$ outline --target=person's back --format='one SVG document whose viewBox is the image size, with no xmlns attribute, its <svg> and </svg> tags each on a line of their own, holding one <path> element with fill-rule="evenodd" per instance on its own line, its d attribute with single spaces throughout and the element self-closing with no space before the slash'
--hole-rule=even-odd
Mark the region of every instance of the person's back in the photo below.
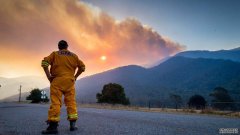
<svg viewBox="0 0 240 135">
<path fill-rule="evenodd" d="M 74 77 L 75 71 L 77 67 L 83 65 L 83 63 L 78 59 L 77 55 L 65 49 L 63 49 L 58 51 L 52 52 L 50 56 L 44 58 L 44 60 L 49 62 L 51 66 L 50 72 L 52 76 L 57 77 Z"/>
<path fill-rule="evenodd" d="M 50 87 L 50 91 L 51 105 L 48 114 L 48 123 L 50 124 L 48 128 L 41 133 L 45 134 L 58 133 L 57 129 L 58 123 L 60 120 L 60 110 L 62 103 L 62 95 L 64 95 L 64 101 L 67 107 L 68 119 L 70 122 L 70 130 L 72 131 L 76 130 L 75 123 L 78 117 L 77 111 L 77 107 L 75 97 L 75 87 L 74 85 L 75 81 L 80 74 L 85 71 L 85 66 L 82 61 L 78 59 L 77 55 L 67 50 L 68 46 L 67 42 L 63 40 L 58 43 L 59 51 L 52 52 L 49 56 L 44 58 L 42 62 L 42 67 L 43 67 L 47 77 L 51 84 Z M 51 65 L 50 72 L 49 71 L 48 66 Z M 75 75 L 75 71 L 78 67 L 78 71 Z"/>
</svg>

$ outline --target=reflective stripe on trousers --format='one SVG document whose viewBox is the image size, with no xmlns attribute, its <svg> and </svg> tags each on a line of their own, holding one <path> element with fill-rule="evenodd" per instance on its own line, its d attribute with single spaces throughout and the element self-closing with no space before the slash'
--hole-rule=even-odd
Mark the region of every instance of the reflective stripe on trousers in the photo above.
<svg viewBox="0 0 240 135">
<path fill-rule="evenodd" d="M 74 120 L 78 119 L 78 114 L 68 114 L 68 120 Z"/>
<path fill-rule="evenodd" d="M 60 117 L 59 116 L 57 117 L 50 117 L 49 116 L 48 121 L 52 121 L 56 122 L 60 121 Z"/>
</svg>

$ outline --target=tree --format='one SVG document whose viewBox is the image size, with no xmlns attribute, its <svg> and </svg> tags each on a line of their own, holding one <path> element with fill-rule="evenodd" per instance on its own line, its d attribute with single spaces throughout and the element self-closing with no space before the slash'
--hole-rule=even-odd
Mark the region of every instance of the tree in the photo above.
<svg viewBox="0 0 240 135">
<path fill-rule="evenodd" d="M 170 94 L 170 98 L 173 102 L 175 106 L 176 111 L 177 110 L 182 102 L 182 99 L 180 95 L 174 94 Z"/>
<path fill-rule="evenodd" d="M 98 93 L 97 92 L 96 97 L 98 101 L 96 102 L 100 103 L 104 103 L 117 104 L 129 105 L 130 103 L 128 98 L 126 98 L 125 94 L 124 89 L 121 85 L 114 83 L 111 83 L 104 85 L 102 91 L 102 93 Z"/>
<path fill-rule="evenodd" d="M 190 98 L 188 102 L 189 109 L 190 108 L 192 108 L 193 107 L 197 109 L 204 109 L 206 105 L 206 101 L 203 96 L 199 95 L 194 95 L 191 97 Z"/>
<path fill-rule="evenodd" d="M 36 88 L 31 91 L 29 96 L 25 98 L 27 99 L 25 100 L 32 100 L 31 103 L 38 103 L 42 101 L 43 102 L 49 102 L 49 100 L 47 96 L 46 95 L 42 95 L 41 89 L 40 91 L 38 88 Z M 42 98 L 42 96 L 45 96 L 45 98 Z"/>
<path fill-rule="evenodd" d="M 210 96 L 214 98 L 212 101 L 213 108 L 214 107 L 218 109 L 223 110 L 224 110 L 228 108 L 229 109 L 233 109 L 234 107 L 233 101 L 229 94 L 228 95 L 228 90 L 224 89 L 226 88 L 221 87 L 217 87 L 212 91 L 214 92 L 210 93 Z"/>
</svg>

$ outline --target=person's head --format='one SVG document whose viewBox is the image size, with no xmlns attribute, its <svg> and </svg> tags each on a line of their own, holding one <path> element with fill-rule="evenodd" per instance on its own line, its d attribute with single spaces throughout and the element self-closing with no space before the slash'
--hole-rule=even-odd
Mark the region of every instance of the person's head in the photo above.
<svg viewBox="0 0 240 135">
<path fill-rule="evenodd" d="M 59 50 L 66 49 L 68 48 L 68 43 L 64 40 L 62 40 L 58 42 L 58 46 Z"/>
</svg>

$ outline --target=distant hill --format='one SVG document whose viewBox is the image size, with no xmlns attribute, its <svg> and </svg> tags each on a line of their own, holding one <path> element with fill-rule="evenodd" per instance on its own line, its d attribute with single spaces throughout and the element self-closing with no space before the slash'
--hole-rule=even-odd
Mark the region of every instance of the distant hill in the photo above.
<svg viewBox="0 0 240 135">
<path fill-rule="evenodd" d="M 168 56 L 158 61 L 148 65 L 142 65 L 147 68 L 151 68 L 157 66 L 162 63 L 166 61 L 172 57 L 170 56 Z"/>
<path fill-rule="evenodd" d="M 129 89 L 128 94 L 130 94 L 131 92 L 131 90 L 133 90 L 132 93 L 134 93 L 139 91 L 135 90 L 137 87 L 142 88 L 144 88 L 144 85 L 146 85 L 142 80 L 143 77 L 146 76 L 145 73 L 147 73 L 147 69 L 144 68 L 139 66 L 131 65 L 130 66 L 126 66 L 118 68 L 101 73 L 91 76 L 83 78 L 77 81 L 76 85 L 76 89 L 79 91 L 77 93 L 78 101 L 84 101 L 84 102 L 88 101 L 92 102 L 96 102 L 95 97 L 96 99 L 96 93 L 101 91 L 103 85 L 112 82 L 117 82 L 123 85 L 125 89 Z"/>
<path fill-rule="evenodd" d="M 126 94 L 130 99 L 131 103 L 137 105 L 142 105 L 147 106 L 149 102 L 152 104 L 156 104 L 164 106 L 171 106 L 169 97 L 169 93 L 178 94 L 182 97 L 185 104 L 191 95 L 198 94 L 204 96 L 209 102 L 210 100 L 209 93 L 216 87 L 220 86 L 226 88 L 235 100 L 240 101 L 240 53 L 239 49 L 231 49 L 233 50 L 209 51 L 190 51 L 182 52 L 174 56 L 167 59 L 156 66 L 149 68 L 144 68 L 140 66 L 132 65 L 121 67 L 79 79 L 76 83 L 77 97 L 77 102 L 96 102 L 96 93 L 100 92 L 105 84 L 110 83 L 120 83 L 125 89 Z M 48 87 L 48 83 L 46 79 L 38 80 L 35 78 L 27 78 L 19 80 L 26 80 L 37 81 L 35 82 L 26 81 L 31 84 L 41 84 L 38 82 L 46 82 Z M 16 93 L 19 88 L 20 83 L 18 81 L 13 89 L 1 87 L 0 90 L 11 90 Z M 6 78 L 0 78 L 0 84 L 2 84 Z M 31 88 L 43 86 L 44 85 L 35 86 Z M 7 80 L 6 82 L 15 82 Z M 23 86 L 27 86 L 25 83 Z"/>
<path fill-rule="evenodd" d="M 228 60 L 212 59 L 199 58 L 195 59 L 194 58 L 178 57 L 174 57 L 160 65 L 153 68 L 149 69 L 152 75 L 155 79 L 154 80 L 156 83 L 157 81 L 159 86 L 164 86 L 169 88 L 179 94 L 188 96 L 194 94 L 199 94 L 203 95 L 207 97 L 208 95 L 215 87 L 220 86 L 227 88 L 233 94 L 240 94 L 240 79 L 240 63 Z"/>
<path fill-rule="evenodd" d="M 205 58 L 218 59 L 231 60 L 233 61 L 240 62 L 240 47 L 238 48 L 233 49 L 229 50 L 225 50 L 213 51 L 188 51 L 182 52 L 177 54 L 176 56 L 182 56 L 190 58 Z"/>
<path fill-rule="evenodd" d="M 240 47 L 236 48 L 230 50 L 240 50 Z"/>
<path fill-rule="evenodd" d="M 169 101 L 169 94 L 173 93 L 181 95 L 185 101 L 194 94 L 200 94 L 204 96 L 208 99 L 209 98 L 209 94 L 215 87 L 220 86 L 227 88 L 233 96 L 237 97 L 240 92 L 240 63 L 227 60 L 212 59 L 198 58 L 189 58 L 177 56 L 166 61 L 159 65 L 152 68 L 147 69 L 137 66 L 127 66 L 115 69 L 91 76 L 82 79 L 77 81 L 76 85 L 78 92 L 77 98 L 79 102 L 96 102 L 96 93 L 101 91 L 103 85 L 112 82 L 121 84 L 125 88 L 126 94 L 130 99 L 133 104 L 137 104 L 146 105 L 148 101 L 158 101 L 163 103 Z"/>
<path fill-rule="evenodd" d="M 6 98 L 8 98 L 5 100 L 12 101 L 16 101 L 18 100 L 18 96 L 14 96 L 19 94 L 19 89 L 21 84 L 22 86 L 22 93 L 30 92 L 33 88 L 43 88 L 48 86 L 49 84 L 48 80 L 47 79 L 43 77 L 33 76 L 23 76 L 25 77 L 11 78 L 6 78 L 0 77 L 0 86 L 1 84 L 0 90 L 1 94 L 0 95 L 0 100 L 2 100 Z M 25 99 L 23 93 L 23 98 L 21 99 Z M 12 97 L 10 98 L 7 97 Z"/>
</svg>

